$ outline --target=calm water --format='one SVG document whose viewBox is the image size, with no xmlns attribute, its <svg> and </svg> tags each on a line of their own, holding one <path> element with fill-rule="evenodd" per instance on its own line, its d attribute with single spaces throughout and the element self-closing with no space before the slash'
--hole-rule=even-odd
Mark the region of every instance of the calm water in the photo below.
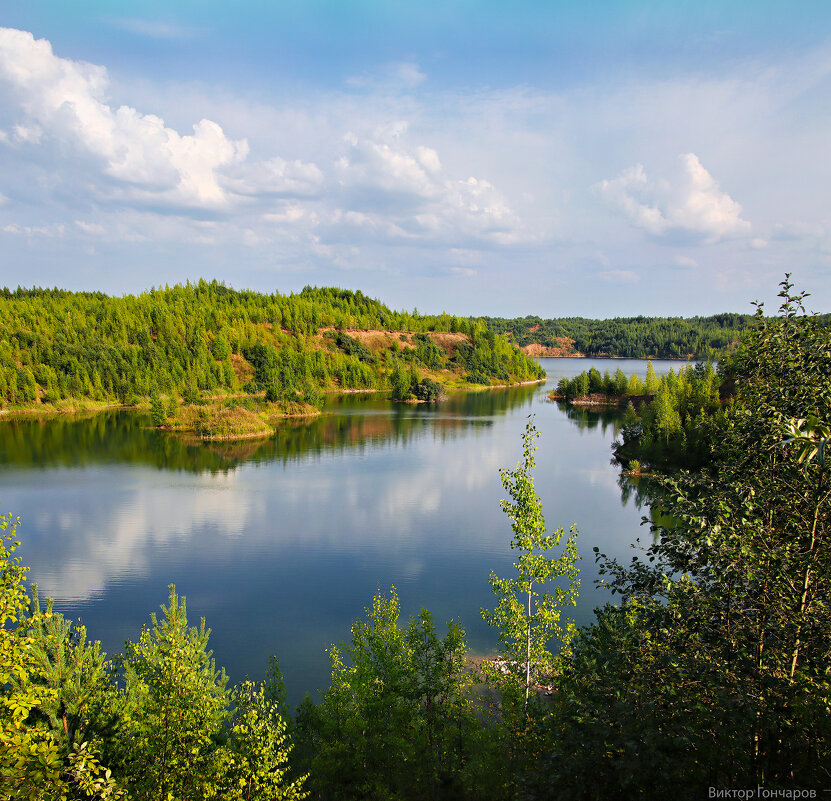
<svg viewBox="0 0 831 801">
<path fill-rule="evenodd" d="M 148 429 L 149 418 L 123 411 L 82 419 L 0 422 L 0 509 L 20 516 L 21 554 L 42 594 L 55 597 L 57 610 L 82 620 L 109 653 L 119 652 L 166 599 L 170 582 L 187 598 L 190 623 L 206 618 L 217 663 L 227 668 L 232 682 L 264 675 L 269 654 L 276 654 L 283 668 L 291 702 L 328 684 L 327 645 L 347 639 L 351 622 L 362 614 L 377 589 L 396 585 L 406 615 L 428 606 L 439 621 L 454 617 L 465 626 L 474 652 L 491 652 L 496 636 L 480 620 L 479 608 L 492 605 L 488 574 L 511 574 L 510 525 L 498 506 L 503 494 L 497 469 L 515 466 L 521 454 L 521 437 L 528 415 L 534 413 L 540 434 L 535 477 L 550 529 L 576 523 L 583 560 L 580 602 L 572 617 L 584 624 L 607 597 L 594 588 L 593 546 L 628 559 L 629 543 L 649 533 L 639 525 L 644 511 L 622 497 L 617 470 L 610 465 L 610 445 L 617 432 L 617 413 L 567 412 L 544 397 L 561 376 L 572 376 L 591 366 L 645 375 L 647 363 L 633 360 L 542 359 L 549 376 L 547 384 L 453 396 L 437 406 L 394 405 L 376 395 L 341 396 L 328 401 L 327 414 L 311 422 L 285 424 L 271 440 L 238 444 L 190 444 Z M 680 363 L 654 361 L 659 374 Z"/>
</svg>

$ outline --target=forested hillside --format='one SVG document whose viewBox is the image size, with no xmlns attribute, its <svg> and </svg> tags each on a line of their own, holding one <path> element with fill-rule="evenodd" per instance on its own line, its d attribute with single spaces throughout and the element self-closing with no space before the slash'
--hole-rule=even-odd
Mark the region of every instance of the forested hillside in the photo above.
<svg viewBox="0 0 831 801">
<path fill-rule="evenodd" d="M 484 317 L 490 330 L 508 337 L 521 348 L 536 343 L 546 348 L 564 349 L 562 355 L 573 353 L 589 356 L 652 357 L 667 358 L 692 357 L 701 359 L 716 358 L 738 340 L 753 318 L 745 314 L 724 313 L 707 317 L 677 318 L 646 317 L 620 318 L 599 320 L 576 317 L 544 320 L 537 316 L 509 319 Z"/>
<path fill-rule="evenodd" d="M 428 316 L 393 311 L 359 292 L 330 288 L 306 288 L 298 294 L 284 295 L 235 290 L 218 283 L 203 282 L 154 290 L 136 296 L 110 297 L 101 293 L 73 292 L 58 289 L 4 290 L 0 295 L 0 402 L 4 405 L 54 404 L 68 398 L 129 404 L 161 392 L 191 400 L 206 393 L 270 393 L 274 398 L 313 394 L 321 389 L 388 388 L 394 372 L 428 376 L 452 385 L 510 383 L 540 378 L 544 371 L 509 342 L 490 331 L 482 321 L 445 315 Z"/>
</svg>

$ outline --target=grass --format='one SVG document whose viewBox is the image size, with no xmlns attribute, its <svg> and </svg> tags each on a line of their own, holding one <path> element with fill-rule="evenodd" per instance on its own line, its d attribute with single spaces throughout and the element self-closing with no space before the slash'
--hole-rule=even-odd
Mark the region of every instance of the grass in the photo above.
<svg viewBox="0 0 831 801">
<path fill-rule="evenodd" d="M 320 412 L 314 407 L 299 401 L 285 401 L 273 404 L 247 401 L 243 403 L 213 403 L 205 405 L 184 405 L 180 407 L 175 417 L 167 421 L 161 429 L 181 433 L 193 434 L 203 440 L 238 440 L 268 437 L 274 433 L 274 425 L 280 419 L 297 416 L 310 416 Z"/>
</svg>

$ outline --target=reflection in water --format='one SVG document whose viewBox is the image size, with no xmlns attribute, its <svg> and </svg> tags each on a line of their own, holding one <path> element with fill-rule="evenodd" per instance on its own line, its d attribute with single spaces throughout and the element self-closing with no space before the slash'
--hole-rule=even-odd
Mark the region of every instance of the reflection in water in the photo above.
<svg viewBox="0 0 831 801">
<path fill-rule="evenodd" d="M 647 476 L 632 476 L 621 473 L 618 480 L 621 493 L 621 501 L 624 506 L 628 504 L 631 499 L 634 503 L 635 507 L 640 510 L 652 500 L 654 496 L 655 488 L 654 484 Z"/>
<path fill-rule="evenodd" d="M 116 412 L 85 418 L 0 422 L 0 502 L 21 517 L 21 554 L 43 594 L 55 596 L 58 608 L 72 618 L 80 615 L 108 652 L 118 652 L 165 599 L 169 582 L 186 595 L 194 620 L 203 614 L 213 630 L 211 646 L 234 680 L 262 676 L 271 652 L 281 660 L 292 702 L 327 682 L 326 645 L 343 640 L 378 586 L 397 585 L 407 615 L 427 605 L 438 619 L 460 619 L 475 650 L 490 651 L 495 635 L 480 621 L 478 609 L 492 605 L 488 573 L 510 574 L 515 556 L 509 548 L 510 526 L 500 508 L 499 467 L 512 467 L 520 457 L 522 429 L 531 412 L 541 433 L 535 476 L 550 528 L 577 523 L 583 554 L 596 545 L 615 555 L 641 533 L 639 509 L 622 505 L 617 472 L 610 464 L 610 444 L 617 432 L 616 411 L 563 410 L 544 395 L 558 378 L 555 373 L 549 384 L 454 395 L 436 406 L 392 404 L 379 394 L 332 397 L 320 418 L 285 421 L 269 440 L 201 444 L 155 432 L 144 414 Z M 593 588 L 594 566 L 586 559 L 577 622 L 587 623 L 595 606 L 607 600 Z M 579 372 L 593 362 L 579 359 Z"/>
<path fill-rule="evenodd" d="M 612 438 L 616 438 L 620 431 L 622 415 L 619 407 L 609 407 L 589 408 L 569 405 L 561 401 L 554 401 L 565 414 L 568 419 L 577 425 L 580 430 L 593 430 L 599 427 L 605 436 L 610 430 Z"/>
<path fill-rule="evenodd" d="M 226 472 L 247 461 L 296 461 L 310 454 L 364 447 L 369 443 L 387 441 L 394 446 L 406 446 L 428 428 L 443 439 L 454 437 L 460 429 L 492 425 L 490 418 L 530 404 L 537 387 L 526 386 L 473 393 L 456 393 L 439 406 L 424 404 L 392 404 L 379 393 L 336 396 L 328 401 L 323 414 L 315 418 L 287 419 L 279 424 L 274 435 L 268 439 L 233 442 L 201 442 L 192 437 L 170 435 L 153 429 L 148 414 L 128 411 L 106 412 L 89 416 L 61 416 L 40 420 L 20 418 L 0 423 L 0 469 L 63 467 L 78 468 L 101 464 L 124 464 L 147 465 L 170 471 L 207 472 Z"/>
</svg>

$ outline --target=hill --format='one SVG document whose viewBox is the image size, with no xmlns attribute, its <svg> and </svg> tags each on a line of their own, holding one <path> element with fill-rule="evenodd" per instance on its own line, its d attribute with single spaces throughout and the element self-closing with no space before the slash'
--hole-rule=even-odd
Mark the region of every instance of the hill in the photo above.
<svg viewBox="0 0 831 801">
<path fill-rule="evenodd" d="M 541 378 L 545 373 L 535 362 L 479 320 L 442 315 L 431 316 L 395 311 L 357 291 L 306 287 L 301 293 L 288 295 L 238 291 L 216 282 L 202 281 L 120 297 L 55 289 L 6 289 L 0 292 L 0 405 L 63 408 L 73 401 L 132 404 L 161 393 L 190 402 L 208 396 L 264 393 L 269 400 L 301 400 L 315 404 L 321 391 L 389 388 L 393 372 L 429 378 L 447 387 L 517 383 Z"/>
</svg>

